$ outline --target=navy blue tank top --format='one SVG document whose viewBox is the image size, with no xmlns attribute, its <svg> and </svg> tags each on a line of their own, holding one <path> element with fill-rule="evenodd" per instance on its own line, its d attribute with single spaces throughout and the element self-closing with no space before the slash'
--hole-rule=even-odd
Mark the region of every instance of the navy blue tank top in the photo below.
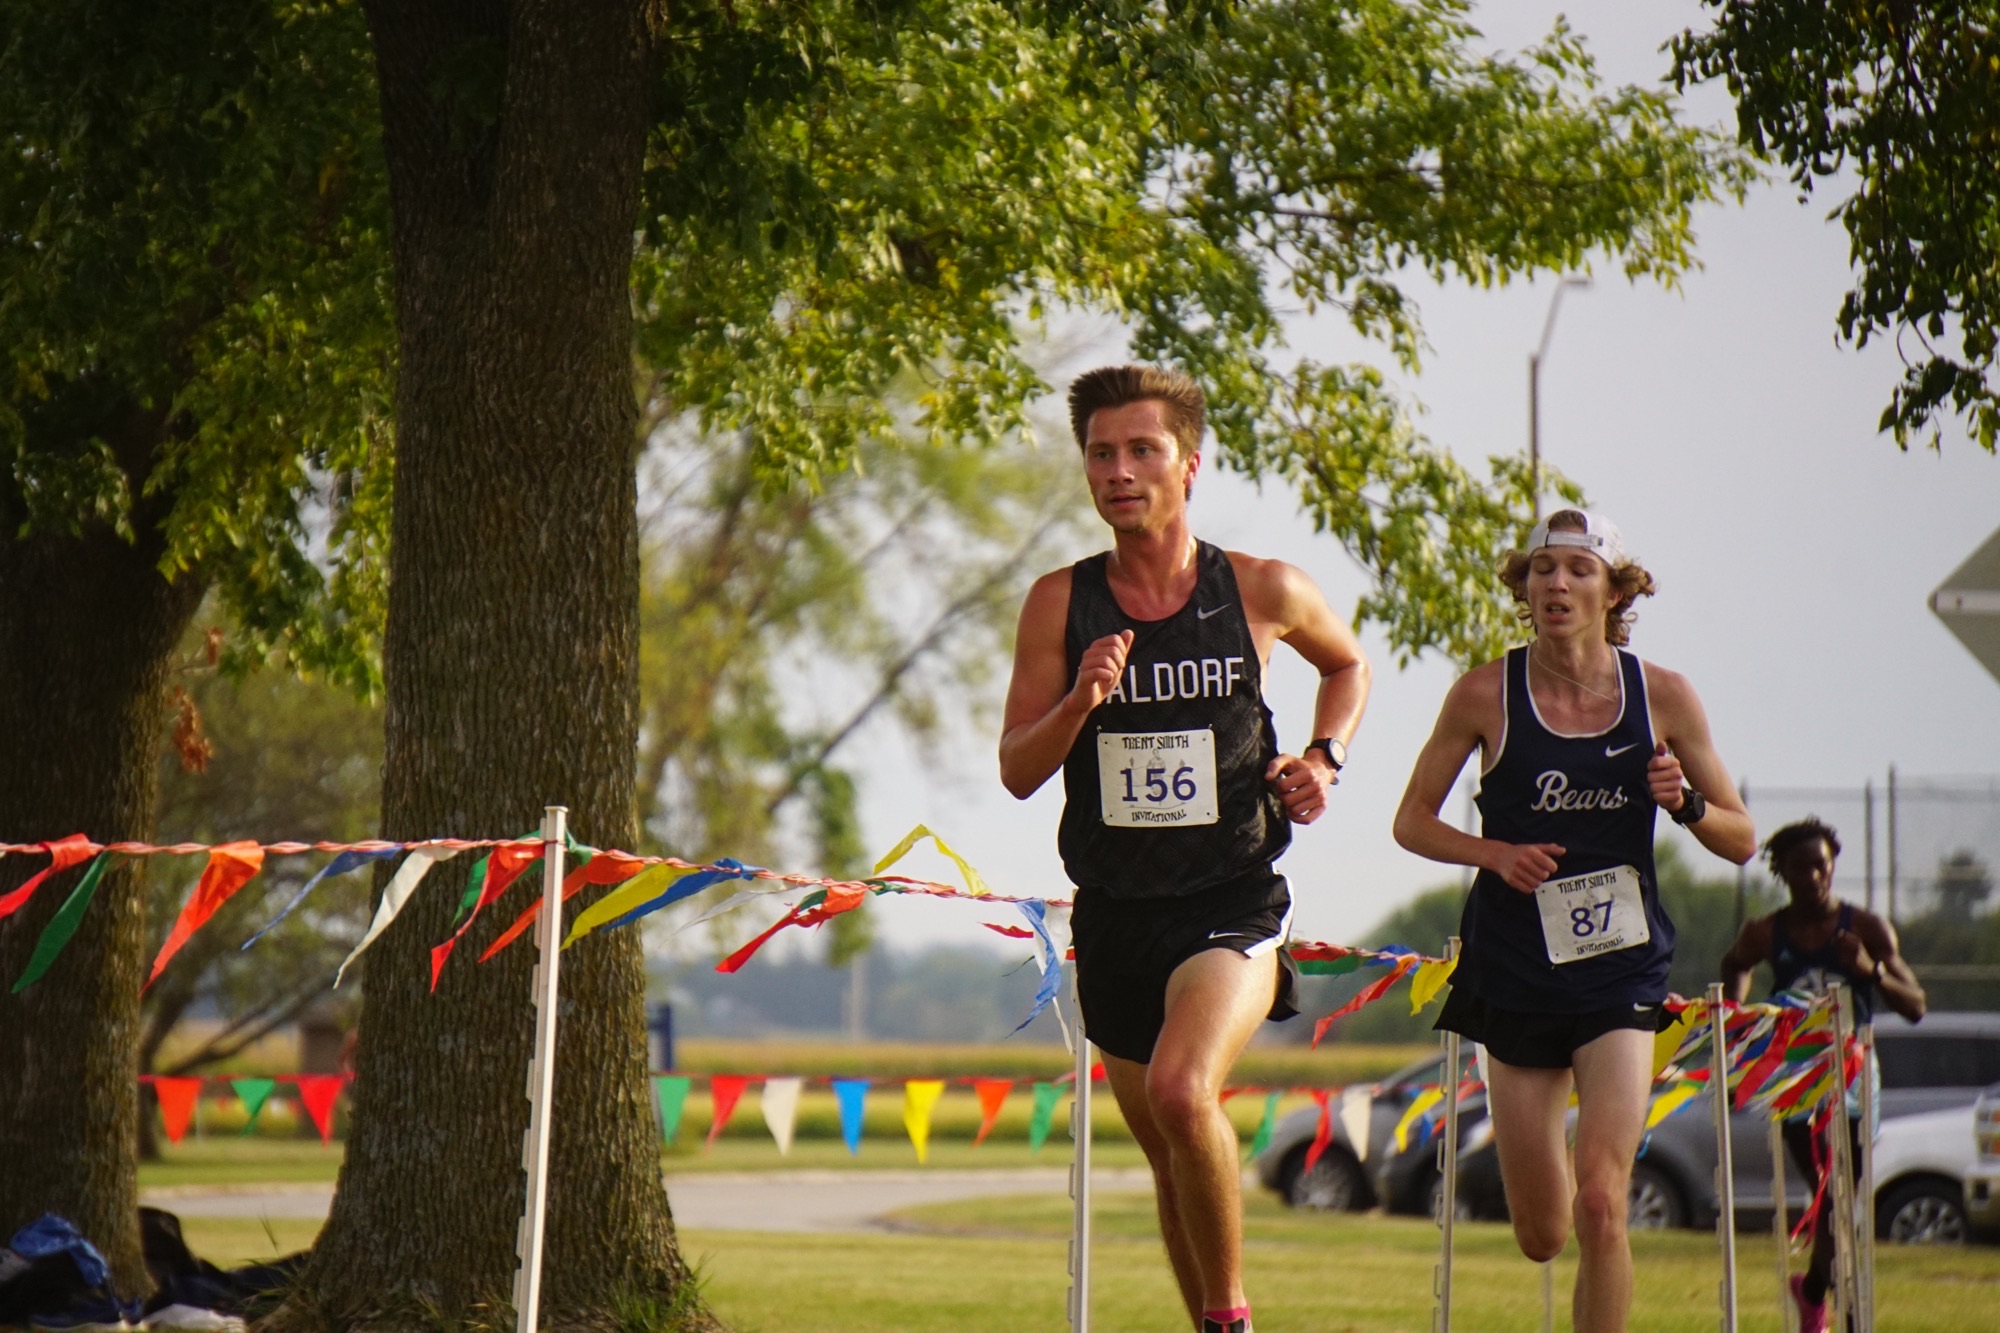
<svg viewBox="0 0 2000 1333">
<path fill-rule="evenodd" d="M 1874 1010 L 1875 990 L 1872 977 L 1865 973 L 1856 976 L 1842 966 L 1833 942 L 1838 932 L 1850 930 L 1854 910 L 1851 904 L 1841 901 L 1834 932 L 1816 949 L 1804 949 L 1792 941 L 1785 928 L 1782 911 L 1771 918 L 1771 951 L 1769 961 L 1773 971 L 1773 993 L 1789 990 L 1804 990 L 1817 994 L 1827 993 L 1836 984 L 1847 983 L 1852 989 L 1857 1023 L 1870 1021 Z"/>
<path fill-rule="evenodd" d="M 1108 552 L 1073 565 L 1066 632 L 1067 667 L 1072 681 L 1087 647 L 1096 640 L 1128 629 L 1134 633 L 1124 675 L 1107 700 L 1090 715 L 1063 765 L 1066 800 L 1058 843 L 1067 874 L 1079 888 L 1117 899 L 1178 898 L 1266 870 L 1292 837 L 1281 803 L 1263 779 L 1277 749 L 1272 716 L 1261 695 L 1261 665 L 1227 553 L 1209 543 L 1197 543 L 1197 587 L 1183 608 L 1161 621 L 1135 621 L 1118 606 L 1107 579 Z"/>
<path fill-rule="evenodd" d="M 1635 873 L 1649 939 L 1637 944 L 1560 963 L 1553 962 L 1537 894 L 1517 892 L 1489 870 L 1477 874 L 1461 917 L 1461 961 L 1451 981 L 1498 1008 L 1547 1013 L 1657 1004 L 1665 998 L 1676 930 L 1659 901 L 1653 852 L 1654 810 L 1646 775 L 1654 744 L 1642 661 L 1619 649 L 1621 712 L 1605 732 L 1574 736 L 1553 732 L 1542 722 L 1529 688 L 1527 648 L 1514 648 L 1504 658 L 1503 730 L 1498 753 L 1483 774 L 1477 798 L 1483 836 L 1517 844 L 1552 843 L 1565 847 L 1551 881 L 1629 866 Z M 1576 907 L 1580 933 L 1596 923 L 1590 912 Z"/>
</svg>

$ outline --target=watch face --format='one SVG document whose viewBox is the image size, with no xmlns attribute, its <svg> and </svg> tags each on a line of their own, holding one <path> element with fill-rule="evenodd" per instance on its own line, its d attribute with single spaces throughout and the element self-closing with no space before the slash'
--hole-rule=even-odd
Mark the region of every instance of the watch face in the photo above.
<svg viewBox="0 0 2000 1333">
<path fill-rule="evenodd" d="M 1337 739 L 1327 738 L 1317 742 L 1326 752 L 1331 762 L 1336 769 L 1344 768 L 1347 761 L 1347 754 L 1345 745 Z"/>
</svg>

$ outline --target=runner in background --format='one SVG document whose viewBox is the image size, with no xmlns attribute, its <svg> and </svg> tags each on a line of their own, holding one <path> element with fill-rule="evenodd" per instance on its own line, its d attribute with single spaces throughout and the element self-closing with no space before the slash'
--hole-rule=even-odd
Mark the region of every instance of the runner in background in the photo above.
<svg viewBox="0 0 2000 1333">
<path fill-rule="evenodd" d="M 1662 1020 L 1675 929 L 1659 901 L 1653 856 L 1654 811 L 1663 809 L 1712 852 L 1741 864 L 1757 847 L 1751 821 L 1714 747 L 1699 699 L 1687 681 L 1626 651 L 1634 601 L 1655 591 L 1651 574 L 1627 556 L 1617 528 L 1601 516 L 1563 509 L 1535 527 L 1524 552 L 1511 553 L 1499 571 L 1534 639 L 1463 676 L 1453 687 L 1413 772 L 1394 823 L 1398 842 L 1428 859 L 1478 869 L 1461 923 L 1462 951 L 1438 1025 L 1486 1046 L 1490 1112 L 1517 1243 L 1529 1258 L 1545 1262 L 1560 1253 L 1574 1227 L 1581 1255 L 1572 1309 L 1577 1333 L 1624 1330 L 1632 1292 L 1626 1192 L 1650 1097 L 1652 1039 Z M 1480 837 L 1455 829 L 1437 813 L 1473 752 L 1480 753 Z M 1579 1103 L 1573 1155 L 1566 1145 L 1566 1113 L 1573 1088 Z"/>
<path fill-rule="evenodd" d="M 1282 951 L 1292 917 L 1289 887 L 1272 863 L 1290 842 L 1290 823 L 1310 824 L 1323 813 L 1368 693 L 1369 669 L 1351 632 L 1299 569 L 1198 543 L 1186 520 L 1206 411 L 1201 389 L 1179 372 L 1128 365 L 1089 372 L 1070 389 L 1070 414 L 1095 506 L 1113 531 L 1113 549 L 1038 579 L 1023 607 L 1000 747 L 1002 783 L 1024 800 L 1061 769 L 1066 798 L 1058 845 L 1076 890 L 1072 926 L 1085 1031 L 1101 1052 L 1116 1101 L 1152 1167 L 1164 1242 L 1193 1326 L 1209 1333 L 1250 1333 L 1250 1308 L 1242 1285 L 1240 1179 L 1236 1139 L 1218 1099 L 1232 1066 L 1260 1022 L 1295 1015 L 1295 971 Z M 1309 744 L 1281 753 L 1261 686 L 1273 646 L 1282 640 L 1321 675 Z"/>
</svg>

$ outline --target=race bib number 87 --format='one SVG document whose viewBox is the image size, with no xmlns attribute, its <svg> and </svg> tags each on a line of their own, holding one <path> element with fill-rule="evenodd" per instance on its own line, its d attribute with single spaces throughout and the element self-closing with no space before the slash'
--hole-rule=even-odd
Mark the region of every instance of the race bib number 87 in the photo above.
<svg viewBox="0 0 2000 1333">
<path fill-rule="evenodd" d="M 1562 964 L 1644 944 L 1650 940 L 1650 927 L 1646 917 L 1638 872 L 1633 866 L 1625 865 L 1558 880 L 1546 881 L 1535 892 L 1548 955 L 1552 963 Z"/>
<path fill-rule="evenodd" d="M 1207 728 L 1194 730 L 1138 733 L 1100 732 L 1097 737 L 1102 821 L 1115 827 L 1171 827 L 1215 824 L 1218 816 L 1214 736 Z"/>
</svg>

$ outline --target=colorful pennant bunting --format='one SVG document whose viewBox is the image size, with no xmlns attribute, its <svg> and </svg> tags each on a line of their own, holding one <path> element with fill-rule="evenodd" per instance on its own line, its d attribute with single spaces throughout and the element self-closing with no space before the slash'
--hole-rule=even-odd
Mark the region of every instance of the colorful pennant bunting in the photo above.
<svg viewBox="0 0 2000 1333">
<path fill-rule="evenodd" d="M 974 896 L 988 896 L 992 892 L 979 873 L 956 851 L 925 825 L 919 823 L 874 865 L 872 874 L 879 875 L 905 856 L 921 840 L 929 838 L 940 852 L 955 864 L 963 877 L 967 891 Z"/>
<path fill-rule="evenodd" d="M 747 1076 L 733 1075 L 712 1075 L 710 1079 L 710 1090 L 713 1104 L 712 1121 L 706 1141 L 706 1148 L 711 1149 L 734 1112 L 743 1092 L 751 1080 Z"/>
<path fill-rule="evenodd" d="M 993 1078 L 975 1078 L 974 1088 L 981 1110 L 981 1122 L 972 1146 L 976 1148 L 984 1142 L 995 1125 L 1013 1085 L 1013 1080 Z"/>
<path fill-rule="evenodd" d="M 1034 1098 L 1029 1129 L 1029 1143 L 1031 1151 L 1039 1151 L 1048 1137 L 1052 1127 L 1054 1113 L 1063 1093 L 1063 1085 L 1053 1082 L 1035 1082 L 1032 1088 Z"/>
<path fill-rule="evenodd" d="M 43 976 L 76 932 L 111 859 L 110 853 L 103 853 L 93 860 L 76 886 L 45 928 L 35 947 L 28 963 L 12 988 L 12 993 L 17 993 Z"/>
<path fill-rule="evenodd" d="M 843 1140 L 850 1154 L 858 1156 L 865 1118 L 865 1102 L 871 1081 L 864 1079 L 836 1079 L 831 1082 L 837 1100 Z"/>
<path fill-rule="evenodd" d="M 686 1076 L 662 1075 L 654 1078 L 655 1091 L 663 1141 L 668 1146 L 672 1146 L 678 1134 L 692 1080 Z"/>
<path fill-rule="evenodd" d="M 912 1079 L 905 1082 L 905 1100 L 904 1123 L 920 1164 L 927 1162 L 928 1144 L 934 1108 L 945 1087 L 944 1081 L 935 1079 Z"/>
<path fill-rule="evenodd" d="M 761 1091 L 760 1102 L 763 1117 L 777 1144 L 781 1156 L 788 1155 L 792 1145 L 801 1092 L 804 1080 L 798 1077 L 765 1078 Z"/>
<path fill-rule="evenodd" d="M 51 864 L 33 875 L 17 888 L 0 898 L 0 919 L 6 918 L 25 905 L 42 884 L 61 871 L 89 859 L 101 850 L 83 834 L 73 834 L 56 840 L 37 844 L 37 849 L 51 856 Z"/>
<path fill-rule="evenodd" d="M 415 890 L 432 868 L 458 854 L 462 848 L 438 844 L 425 844 L 413 848 L 384 891 L 367 931 L 337 970 L 333 987 L 339 988 L 346 971 L 363 952 L 383 933 L 404 907 Z"/>
<path fill-rule="evenodd" d="M 210 850 L 208 861 L 196 887 L 183 907 L 153 963 L 149 977 L 142 990 L 156 982 L 167 963 L 193 933 L 209 920 L 218 909 L 253 877 L 262 866 L 265 851 L 260 844 L 245 841 L 220 845 Z"/>
<path fill-rule="evenodd" d="M 243 1104 L 246 1111 L 246 1120 L 242 1133 L 247 1135 L 251 1134 L 259 1115 L 276 1085 L 276 1080 L 269 1078 L 244 1077 L 231 1079 L 231 1087 Z"/>
<path fill-rule="evenodd" d="M 159 1104 L 163 1128 L 170 1142 L 178 1144 L 186 1134 L 194 1115 L 203 1079 L 197 1077 L 148 1076 Z"/>
</svg>

